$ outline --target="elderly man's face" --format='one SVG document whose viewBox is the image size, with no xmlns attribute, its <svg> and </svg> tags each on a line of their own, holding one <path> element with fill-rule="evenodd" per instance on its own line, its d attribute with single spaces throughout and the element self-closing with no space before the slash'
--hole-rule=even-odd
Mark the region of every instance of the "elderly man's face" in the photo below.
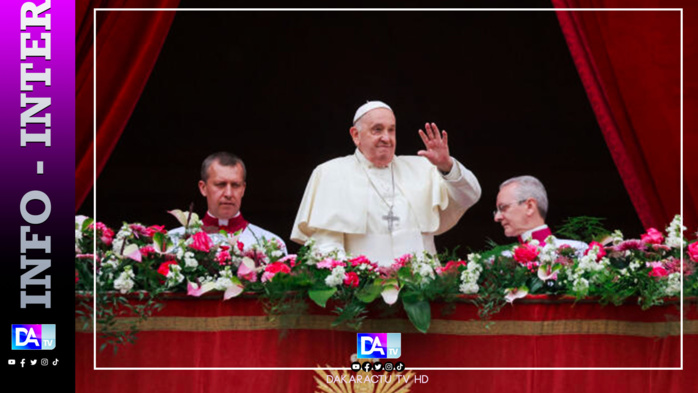
<svg viewBox="0 0 698 393">
<path fill-rule="evenodd" d="M 356 123 L 361 126 L 361 131 L 356 127 L 352 127 L 350 131 L 353 140 L 355 144 L 364 156 L 374 165 L 380 167 L 385 167 L 391 162 L 395 154 L 396 140 L 396 120 L 392 111 L 385 108 L 378 108 L 368 112 Z"/>
<path fill-rule="evenodd" d="M 241 165 L 229 166 L 222 166 L 217 160 L 208 168 L 208 178 L 204 183 L 203 179 L 199 181 L 199 188 L 202 195 L 207 198 L 208 211 L 214 216 L 220 219 L 229 219 L 235 216 L 239 212 L 241 205 L 241 201 L 245 191 L 246 184 L 244 180 L 244 173 Z"/>
<path fill-rule="evenodd" d="M 497 211 L 494 217 L 495 222 L 499 222 L 503 227 L 505 236 L 510 237 L 515 237 L 532 228 L 529 228 L 529 217 L 532 211 L 527 201 L 521 201 L 516 198 L 515 191 L 517 186 L 516 182 L 505 186 L 499 191 L 496 201 L 496 205 Z"/>
</svg>

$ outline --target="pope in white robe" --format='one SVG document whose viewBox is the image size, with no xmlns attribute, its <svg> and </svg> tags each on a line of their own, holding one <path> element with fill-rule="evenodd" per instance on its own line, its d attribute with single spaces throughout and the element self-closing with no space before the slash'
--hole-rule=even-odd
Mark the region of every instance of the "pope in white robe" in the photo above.
<svg viewBox="0 0 698 393">
<path fill-rule="evenodd" d="M 456 224 L 468 208 L 478 201 L 482 190 L 475 176 L 460 163 L 449 155 L 447 133 L 439 131 L 435 124 L 425 124 L 425 131 L 418 130 L 426 148 L 418 152 L 418 156 L 395 156 L 395 117 L 390 107 L 379 101 L 371 101 L 357 109 L 350 133 L 357 148 L 354 154 L 325 162 L 315 169 L 307 185 L 292 231 L 291 240 L 303 244 L 312 238 L 321 252 L 339 251 L 340 255 L 363 255 L 383 266 L 392 264 L 394 259 L 408 253 L 435 252 L 434 236 L 445 232 Z"/>
</svg>

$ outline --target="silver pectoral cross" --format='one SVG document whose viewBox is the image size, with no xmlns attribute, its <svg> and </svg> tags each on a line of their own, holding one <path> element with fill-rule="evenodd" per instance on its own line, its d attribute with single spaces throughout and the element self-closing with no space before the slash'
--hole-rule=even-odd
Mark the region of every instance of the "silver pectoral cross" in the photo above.
<svg viewBox="0 0 698 393">
<path fill-rule="evenodd" d="M 381 217 L 385 220 L 387 221 L 389 231 L 392 232 L 394 227 L 394 223 L 399 222 L 399 217 L 398 217 L 393 214 L 392 207 L 391 207 L 388 214 Z"/>
</svg>

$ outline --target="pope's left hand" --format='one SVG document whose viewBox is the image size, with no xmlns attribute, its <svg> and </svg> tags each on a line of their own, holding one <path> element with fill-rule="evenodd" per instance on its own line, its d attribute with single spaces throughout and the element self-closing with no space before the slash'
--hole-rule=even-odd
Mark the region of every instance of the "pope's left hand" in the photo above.
<svg viewBox="0 0 698 393">
<path fill-rule="evenodd" d="M 426 158 L 442 172 L 449 173 L 453 167 L 453 163 L 449 153 L 448 142 L 448 137 L 445 130 L 440 132 L 435 123 L 426 123 L 425 126 L 426 132 L 420 129 L 419 134 L 425 144 L 426 150 L 420 150 L 417 154 Z"/>
</svg>

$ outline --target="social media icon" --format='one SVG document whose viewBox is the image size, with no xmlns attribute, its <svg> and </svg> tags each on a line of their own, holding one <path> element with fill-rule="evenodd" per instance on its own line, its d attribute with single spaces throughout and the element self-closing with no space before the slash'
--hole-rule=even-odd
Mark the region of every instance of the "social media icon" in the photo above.
<svg viewBox="0 0 698 393">
<path fill-rule="evenodd" d="M 381 362 L 375 362 L 373 365 L 373 370 L 376 371 L 381 371 L 383 368 L 383 366 Z"/>
<path fill-rule="evenodd" d="M 8 359 L 8 365 L 15 365 L 16 363 L 15 359 Z"/>
<path fill-rule="evenodd" d="M 391 362 L 386 362 L 384 365 L 384 370 L 388 372 L 389 372 L 393 371 L 394 367 L 393 363 Z"/>
<path fill-rule="evenodd" d="M 56 346 L 56 324 L 12 324 L 12 350 L 53 350 Z"/>
<path fill-rule="evenodd" d="M 37 360 L 35 359 L 31 360 L 30 361 L 30 365 L 33 366 L 37 364 Z"/>
<path fill-rule="evenodd" d="M 357 372 L 361 370 L 361 364 L 358 362 L 353 362 L 351 365 L 351 370 Z"/>
<path fill-rule="evenodd" d="M 25 359 L 21 359 L 20 364 L 23 369 L 25 364 Z"/>
<path fill-rule="evenodd" d="M 47 366 L 49 364 L 49 360 L 45 358 L 41 359 L 41 365 L 43 366 Z"/>
<path fill-rule="evenodd" d="M 402 362 L 397 362 L 395 365 L 395 370 L 398 371 L 404 371 L 405 367 L 404 363 Z"/>
<path fill-rule="evenodd" d="M 362 369 L 366 372 L 368 372 L 370 371 L 372 367 L 370 362 L 364 362 L 362 365 Z"/>
<path fill-rule="evenodd" d="M 357 357 L 361 359 L 395 359 L 401 356 L 401 333 L 357 333 Z"/>
<path fill-rule="evenodd" d="M 56 358 L 52 364 L 54 366 L 56 366 L 57 365 L 59 360 L 57 359 Z"/>
</svg>

